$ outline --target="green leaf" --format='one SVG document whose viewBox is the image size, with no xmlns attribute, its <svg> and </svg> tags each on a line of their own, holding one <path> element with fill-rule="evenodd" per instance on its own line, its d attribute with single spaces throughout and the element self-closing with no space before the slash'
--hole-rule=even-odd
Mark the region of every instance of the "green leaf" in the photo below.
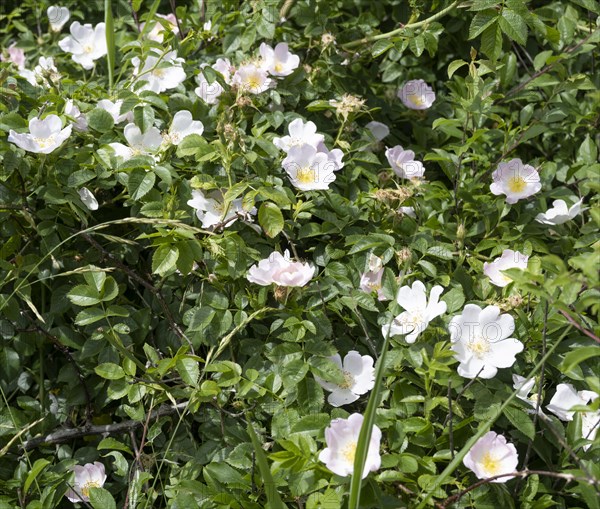
<svg viewBox="0 0 600 509">
<path fill-rule="evenodd" d="M 448 292 L 442 295 L 440 301 L 446 302 L 447 306 L 447 313 L 451 313 L 456 311 L 462 308 L 465 301 L 465 297 L 463 291 L 461 287 L 457 287 L 452 289 Z"/>
<path fill-rule="evenodd" d="M 560 366 L 562 372 L 568 373 L 577 367 L 582 362 L 591 358 L 600 356 L 600 348 L 597 346 L 589 346 L 585 347 L 577 347 L 566 354 Z"/>
<path fill-rule="evenodd" d="M 134 115 L 134 122 L 140 129 L 144 133 L 150 129 L 154 124 L 155 119 L 155 115 L 154 111 L 152 107 L 148 105 L 144 105 L 136 107 L 133 111 Z"/>
<path fill-rule="evenodd" d="M 198 387 L 199 378 L 200 374 L 199 366 L 197 361 L 191 358 L 178 358 L 176 363 L 177 370 L 184 382 L 194 387 Z"/>
<path fill-rule="evenodd" d="M 68 299 L 74 304 L 80 306 L 89 306 L 94 305 L 100 303 L 102 299 L 98 291 L 94 288 L 84 285 L 76 285 L 67 295 Z"/>
<path fill-rule="evenodd" d="M 104 310 L 95 307 L 93 308 L 85 309 L 79 312 L 76 317 L 75 322 L 78 325 L 82 326 L 91 324 L 103 319 L 106 316 Z"/>
<path fill-rule="evenodd" d="M 578 151 L 577 160 L 583 162 L 587 164 L 592 164 L 597 162 L 598 154 L 598 150 L 596 145 L 594 141 L 591 136 L 587 134 L 585 139 L 580 146 Z"/>
<path fill-rule="evenodd" d="M 90 271 L 84 272 L 84 278 L 89 286 L 96 289 L 98 292 L 102 292 L 106 279 L 106 273 L 98 268 L 91 265 L 89 267 Z"/>
<path fill-rule="evenodd" d="M 114 126 L 114 120 L 111 114 L 105 110 L 101 108 L 95 108 L 87 114 L 87 120 L 89 127 L 99 132 L 104 133 L 110 131 Z"/>
<path fill-rule="evenodd" d="M 50 465 L 50 461 L 46 459 L 41 458 L 41 459 L 36 460 L 31 469 L 25 481 L 23 489 L 24 493 L 27 493 L 31 485 L 36 479 L 43 470 L 49 465 Z"/>
<path fill-rule="evenodd" d="M 152 259 L 152 272 L 161 276 L 163 276 L 170 271 L 175 268 L 179 255 L 179 250 L 175 245 L 164 244 L 159 246 L 155 252 Z"/>
<path fill-rule="evenodd" d="M 470 25 L 469 30 L 469 34 L 468 39 L 470 40 L 475 38 L 495 22 L 498 17 L 497 11 L 493 10 L 485 10 L 487 11 L 478 12 L 473 18 Z"/>
<path fill-rule="evenodd" d="M 375 43 L 371 49 L 371 53 L 374 58 L 376 58 L 382 55 L 387 52 L 390 48 L 394 47 L 394 44 L 388 40 L 380 40 Z"/>
<path fill-rule="evenodd" d="M 130 195 L 132 199 L 137 201 L 147 194 L 153 187 L 156 179 L 155 173 L 139 169 L 137 170 L 133 170 L 129 175 L 127 186 Z"/>
<path fill-rule="evenodd" d="M 414 55 L 418 57 L 421 56 L 425 48 L 425 41 L 423 37 L 424 36 L 419 35 L 410 39 L 409 46 L 409 47 L 414 54 Z"/>
<path fill-rule="evenodd" d="M 121 379 L 125 377 L 125 373 L 123 369 L 119 365 L 112 363 L 104 363 L 99 365 L 94 368 L 95 372 L 101 377 L 110 380 L 117 380 Z"/>
<path fill-rule="evenodd" d="M 278 235 L 283 230 L 284 224 L 284 219 L 280 208 L 271 202 L 263 202 L 260 207 L 258 213 L 258 220 L 266 235 L 272 238 Z"/>
<path fill-rule="evenodd" d="M 102 488 L 92 487 L 89 491 L 89 496 L 91 504 L 94 509 L 116 509 L 116 504 L 111 494 L 106 490 Z"/>
<path fill-rule="evenodd" d="M 114 450 L 120 450 L 128 453 L 133 454 L 131 450 L 128 446 L 117 440 L 111 437 L 107 437 L 102 440 L 97 446 L 97 450 L 103 450 L 107 449 Z"/>
<path fill-rule="evenodd" d="M 199 153 L 208 153 L 208 150 L 214 151 L 214 148 L 208 144 L 206 140 L 197 134 L 192 134 L 185 137 L 180 143 L 177 147 L 177 156 L 180 157 L 193 156 Z"/>
<path fill-rule="evenodd" d="M 481 51 L 487 55 L 493 61 L 497 60 L 500 54 L 502 47 L 502 37 L 500 28 L 498 24 L 495 22 L 485 29 L 481 38 Z"/>
<path fill-rule="evenodd" d="M 509 406 L 504 409 L 505 415 L 514 427 L 525 435 L 532 440 L 535 438 L 535 427 L 531 419 L 528 414 L 518 407 Z"/>
<path fill-rule="evenodd" d="M 521 45 L 525 45 L 527 41 L 528 31 L 527 25 L 521 15 L 509 9 L 503 8 L 501 17 L 499 19 L 499 25 L 504 34 Z"/>
<path fill-rule="evenodd" d="M 469 65 L 466 61 L 462 60 L 454 60 L 449 64 L 447 72 L 448 74 L 448 78 L 451 79 L 453 75 L 457 70 L 465 65 Z"/>
</svg>

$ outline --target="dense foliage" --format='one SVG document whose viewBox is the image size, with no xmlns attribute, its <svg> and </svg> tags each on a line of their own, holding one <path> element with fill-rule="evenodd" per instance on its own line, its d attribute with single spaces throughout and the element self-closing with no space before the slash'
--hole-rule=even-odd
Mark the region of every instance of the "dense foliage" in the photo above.
<svg viewBox="0 0 600 509">
<path fill-rule="evenodd" d="M 513 0 L 418 1 L 314 0 L 61 2 L 71 15 L 64 27 L 51 30 L 66 14 L 43 0 L 2 3 L 0 88 L 0 508 L 71 508 L 82 470 L 107 479 L 90 482 L 81 505 L 96 508 L 348 508 L 350 479 L 332 472 L 323 452 L 332 419 L 362 414 L 381 431 L 379 466 L 373 449 L 357 507 L 595 508 L 600 494 L 599 384 L 599 145 L 598 2 L 594 0 L 531 1 Z M 479 482 L 476 441 L 492 430 L 506 439 L 518 454 L 518 477 Z M 331 358 L 352 351 L 379 361 L 375 389 L 347 393 L 354 373 Z M 479 326 L 498 323 L 514 351 L 508 357 L 464 335 L 469 312 Z M 282 141 L 295 118 L 315 123 L 314 145 Z M 435 314 L 418 317 L 416 280 L 440 299 Z M 268 49 L 286 41 L 290 52 L 264 72 L 255 67 L 274 58 Z M 501 182 L 500 168 L 518 168 L 534 179 Z M 398 92 L 413 79 L 429 96 L 418 100 Z M 518 258 L 507 272 L 490 272 L 506 250 Z M 550 210 L 557 199 L 577 207 L 558 221 Z M 72 23 L 105 24 L 106 31 L 75 32 Z M 422 329 L 401 328 L 403 311 Z M 459 348 L 470 351 L 480 364 L 460 360 Z M 320 178 L 308 166 L 324 164 L 318 188 L 309 186 Z M 330 395 L 352 401 L 332 407 Z M 363 277 L 381 276 L 365 289 Z M 560 407 L 567 392 L 575 399 Z"/>
</svg>

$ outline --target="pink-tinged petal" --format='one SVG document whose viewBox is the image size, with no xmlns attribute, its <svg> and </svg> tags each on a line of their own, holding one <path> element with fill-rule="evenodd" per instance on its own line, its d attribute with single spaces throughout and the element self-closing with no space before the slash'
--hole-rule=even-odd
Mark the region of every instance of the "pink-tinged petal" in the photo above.
<svg viewBox="0 0 600 509">
<path fill-rule="evenodd" d="M 349 404 L 359 399 L 359 396 L 354 393 L 348 389 L 339 389 L 333 391 L 328 397 L 328 403 L 335 407 L 339 407 L 344 405 Z"/>
</svg>

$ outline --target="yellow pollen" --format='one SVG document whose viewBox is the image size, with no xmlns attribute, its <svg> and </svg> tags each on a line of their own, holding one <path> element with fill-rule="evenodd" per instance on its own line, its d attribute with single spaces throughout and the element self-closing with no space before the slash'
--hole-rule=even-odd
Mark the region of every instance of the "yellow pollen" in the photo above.
<svg viewBox="0 0 600 509">
<path fill-rule="evenodd" d="M 297 172 L 296 179 L 300 184 L 310 184 L 316 182 L 316 178 L 315 171 L 310 168 L 302 168 Z"/>
<path fill-rule="evenodd" d="M 274 70 L 277 72 L 281 72 L 283 69 L 283 65 L 279 62 L 274 65 Z"/>
<path fill-rule="evenodd" d="M 247 83 L 247 88 L 251 90 L 259 90 L 261 86 L 260 79 L 256 76 L 252 76 L 248 78 Z"/>
<path fill-rule="evenodd" d="M 97 488 L 101 487 L 99 483 L 95 481 L 90 481 L 88 482 L 82 486 L 81 493 L 84 497 L 89 497 L 89 492 L 91 488 Z"/>
<path fill-rule="evenodd" d="M 93 47 L 91 45 L 87 44 L 83 47 L 84 52 L 87 54 L 91 53 L 93 51 Z"/>
<path fill-rule="evenodd" d="M 351 388 L 354 384 L 355 381 L 353 375 L 347 371 L 343 371 L 344 381 L 338 386 L 343 389 L 347 389 Z"/>
<path fill-rule="evenodd" d="M 526 184 L 525 180 L 522 177 L 516 176 L 515 177 L 511 177 L 508 181 L 508 186 L 510 191 L 514 193 L 518 193 L 522 192 L 525 188 Z"/>
<path fill-rule="evenodd" d="M 51 136 L 47 138 L 34 138 L 34 139 L 38 145 L 42 148 L 46 148 L 54 143 L 54 136 Z"/>
<path fill-rule="evenodd" d="M 485 471 L 490 477 L 498 474 L 500 470 L 500 462 L 495 458 L 488 451 L 483 457 L 481 461 L 482 466 Z"/>
<path fill-rule="evenodd" d="M 411 102 L 417 106 L 421 106 L 425 103 L 421 96 L 415 95 L 409 95 L 408 98 Z"/>
<path fill-rule="evenodd" d="M 344 449 L 342 453 L 342 455 L 347 462 L 353 464 L 354 462 L 357 447 L 357 443 L 355 442 L 350 442 Z"/>
<path fill-rule="evenodd" d="M 154 69 L 151 73 L 152 75 L 157 77 L 161 79 L 163 78 L 165 74 L 165 71 L 166 70 L 158 68 L 160 69 Z"/>
<path fill-rule="evenodd" d="M 484 355 L 490 351 L 490 347 L 489 343 L 486 339 L 479 337 L 474 340 L 467 345 L 469 349 L 477 358 L 481 359 Z"/>
</svg>

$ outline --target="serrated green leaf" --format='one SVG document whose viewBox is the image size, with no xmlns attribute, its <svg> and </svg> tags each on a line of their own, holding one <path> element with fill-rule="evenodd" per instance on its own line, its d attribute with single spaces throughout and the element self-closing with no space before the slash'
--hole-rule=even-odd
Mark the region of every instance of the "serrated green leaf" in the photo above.
<svg viewBox="0 0 600 509">
<path fill-rule="evenodd" d="M 86 285 L 76 285 L 67 295 L 68 299 L 74 304 L 81 306 L 89 306 L 97 304 L 102 301 L 101 297 L 98 291 L 94 288 L 90 287 Z"/>
<path fill-rule="evenodd" d="M 176 362 L 176 367 L 179 374 L 185 383 L 194 387 L 198 387 L 199 378 L 200 374 L 199 366 L 197 361 L 191 358 L 179 358 Z"/>
<path fill-rule="evenodd" d="M 96 487 L 89 488 L 89 497 L 91 505 L 95 509 L 116 509 L 116 504 L 111 494 L 105 489 Z"/>
<path fill-rule="evenodd" d="M 502 47 L 502 37 L 500 27 L 495 21 L 485 29 L 481 37 L 481 50 L 493 61 L 497 60 L 500 54 Z"/>
<path fill-rule="evenodd" d="M 155 174 L 152 172 L 147 172 L 139 169 L 137 170 L 133 170 L 129 175 L 127 186 L 130 195 L 132 199 L 137 201 L 147 194 L 153 188 L 156 178 Z"/>
<path fill-rule="evenodd" d="M 527 24 L 521 15 L 509 9 L 503 8 L 501 17 L 498 18 L 500 28 L 504 34 L 521 45 L 525 45 L 527 41 L 528 31 Z"/>
<path fill-rule="evenodd" d="M 487 10 L 482 12 L 478 12 L 473 18 L 470 25 L 469 30 L 469 34 L 468 39 L 470 40 L 475 38 L 494 23 L 498 17 L 497 11 L 493 10 Z"/>
<path fill-rule="evenodd" d="M 258 219 L 259 223 L 267 235 L 272 238 L 278 235 L 283 229 L 285 222 L 281 210 L 274 203 L 268 202 L 263 202 L 260 207 L 258 213 Z"/>
<path fill-rule="evenodd" d="M 179 255 L 179 251 L 177 247 L 173 245 L 164 244 L 159 246 L 155 252 L 152 259 L 152 272 L 161 276 L 163 276 L 168 272 L 175 268 Z"/>
<path fill-rule="evenodd" d="M 101 108 L 95 108 L 87 114 L 87 120 L 89 127 L 99 132 L 104 133 L 110 131 L 114 126 L 114 120 L 111 114 L 105 110 Z"/>
</svg>

